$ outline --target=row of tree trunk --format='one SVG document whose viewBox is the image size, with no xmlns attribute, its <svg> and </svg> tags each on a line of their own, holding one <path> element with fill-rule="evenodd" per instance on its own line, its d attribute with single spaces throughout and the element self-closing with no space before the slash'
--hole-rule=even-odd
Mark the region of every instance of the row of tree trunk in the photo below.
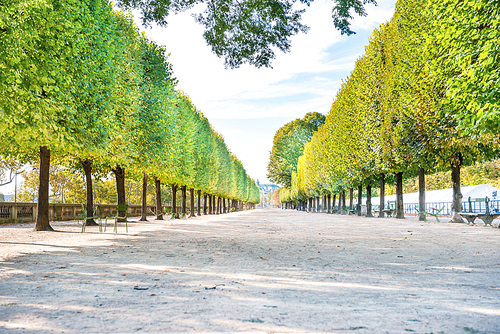
<svg viewBox="0 0 500 334">
<path fill-rule="evenodd" d="M 34 231 L 54 231 L 49 222 L 49 180 L 50 158 L 50 150 L 46 146 L 42 146 L 39 151 L 40 159 L 39 184 L 37 206 L 37 215 Z M 231 212 L 231 208 L 235 211 L 245 210 L 243 201 L 231 200 L 209 194 L 203 194 L 203 214 L 222 214 Z M 86 216 L 89 217 L 86 221 L 87 226 L 97 225 L 93 218 L 89 218 L 94 216 L 93 190 L 92 183 L 92 159 L 79 160 L 85 173 L 86 185 Z M 118 165 L 111 169 L 115 175 L 117 192 L 117 205 L 126 204 L 125 179 L 125 168 Z M 189 217 L 193 217 L 202 215 L 201 200 L 202 194 L 201 190 L 196 190 L 197 204 L 197 212 L 195 212 L 195 189 L 189 189 L 190 195 L 190 213 Z M 161 199 L 161 183 L 159 179 L 155 177 L 156 195 L 156 220 L 162 220 L 164 215 Z M 143 180 L 142 205 L 142 212 L 140 221 L 146 221 L 148 213 L 147 210 L 147 192 L 148 176 L 144 173 Z M 178 186 L 173 184 L 172 187 L 172 213 L 174 218 L 181 217 L 177 211 L 177 194 Z M 187 205 L 186 186 L 181 186 L 182 199 L 181 214 L 187 215 Z M 122 217 L 126 217 L 126 211 L 118 211 L 118 216 Z"/>
<path fill-rule="evenodd" d="M 339 193 L 338 207 L 336 201 L 337 194 L 330 194 L 324 195 L 320 203 L 320 197 L 309 198 L 308 200 L 296 203 L 288 202 L 283 204 L 283 208 L 288 209 L 296 209 L 301 211 L 335 213 L 341 214 L 354 213 L 361 217 L 361 207 L 363 186 L 359 184 L 358 189 L 358 204 L 356 208 L 354 206 L 354 188 L 349 188 L 349 207 L 346 206 L 346 195 L 345 190 Z M 452 205 L 453 211 L 453 216 L 451 222 L 457 223 L 463 221 L 459 214 L 462 210 L 462 196 L 460 188 L 460 176 L 461 158 L 459 155 L 451 164 L 453 191 L 453 201 Z M 396 197 L 395 218 L 404 219 L 403 190 L 403 172 L 394 173 L 396 185 Z M 418 213 L 419 221 L 425 221 L 425 172 L 424 168 L 419 168 L 418 172 L 419 198 Z M 386 213 L 382 210 L 385 208 L 385 175 L 381 173 L 380 180 L 380 204 L 379 217 L 384 217 Z M 371 185 L 366 185 L 366 197 L 367 217 L 373 217 L 371 200 L 372 194 L 372 189 Z"/>
</svg>

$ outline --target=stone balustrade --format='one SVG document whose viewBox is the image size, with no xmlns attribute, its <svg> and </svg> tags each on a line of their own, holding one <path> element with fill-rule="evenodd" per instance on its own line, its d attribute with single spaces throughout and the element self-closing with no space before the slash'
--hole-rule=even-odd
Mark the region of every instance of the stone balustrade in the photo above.
<svg viewBox="0 0 500 334">
<path fill-rule="evenodd" d="M 0 202 L 0 224 L 7 223 L 34 222 L 36 219 L 37 203 L 25 203 L 19 202 L 15 203 L 11 202 Z M 54 221 L 75 220 L 82 219 L 82 204 L 72 204 L 50 203 L 49 216 L 50 221 Z M 100 204 L 95 206 L 97 215 L 103 218 L 117 214 L 116 213 L 116 204 Z M 128 205 L 128 215 L 131 217 L 141 216 L 141 205 Z M 148 206 L 148 215 L 152 215 L 155 210 L 155 206 Z M 171 206 L 163 206 L 164 210 L 171 211 Z M 180 209 L 178 206 L 178 213 Z"/>
</svg>

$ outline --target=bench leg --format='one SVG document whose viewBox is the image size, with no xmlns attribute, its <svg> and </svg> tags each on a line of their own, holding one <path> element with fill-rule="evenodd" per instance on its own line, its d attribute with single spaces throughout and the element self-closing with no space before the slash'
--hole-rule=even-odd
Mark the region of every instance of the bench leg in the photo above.
<svg viewBox="0 0 500 334">
<path fill-rule="evenodd" d="M 492 216 L 485 216 L 482 220 L 484 221 L 485 225 L 485 227 L 489 225 L 490 226 L 492 227 L 491 222 L 492 224 L 493 218 Z"/>
<path fill-rule="evenodd" d="M 467 222 L 468 220 L 469 225 L 474 225 L 474 222 L 476 218 L 474 217 L 466 217 Z"/>
</svg>

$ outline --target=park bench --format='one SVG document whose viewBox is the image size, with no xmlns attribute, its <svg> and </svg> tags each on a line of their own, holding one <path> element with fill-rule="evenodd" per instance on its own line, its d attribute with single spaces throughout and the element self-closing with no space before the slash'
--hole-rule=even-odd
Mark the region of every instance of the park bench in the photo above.
<svg viewBox="0 0 500 334">
<path fill-rule="evenodd" d="M 392 216 L 395 211 L 394 207 L 396 202 L 394 201 L 388 201 L 387 204 L 387 208 L 385 208 L 381 209 L 381 210 L 385 215 L 385 217 L 392 217 Z M 380 212 L 380 210 L 380 209 L 374 212 L 378 213 Z M 380 217 L 380 214 L 379 215 Z"/>
<path fill-rule="evenodd" d="M 464 213 L 464 212 L 459 213 L 459 215 L 467 220 L 468 224 L 474 224 L 475 219 L 478 218 L 482 220 L 485 224 L 485 227 L 489 225 L 490 227 L 493 220 L 500 216 L 500 213 L 497 212 L 492 214 L 489 207 L 489 197 L 481 198 L 474 198 L 468 197 L 469 208 L 468 212 Z M 475 202 L 480 203 L 485 202 L 485 213 L 474 213 L 472 209 L 472 203 Z"/>
</svg>

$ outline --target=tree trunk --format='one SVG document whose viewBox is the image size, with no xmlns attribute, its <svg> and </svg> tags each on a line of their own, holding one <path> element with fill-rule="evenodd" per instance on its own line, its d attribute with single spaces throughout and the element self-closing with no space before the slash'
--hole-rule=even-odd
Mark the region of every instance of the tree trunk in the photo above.
<svg viewBox="0 0 500 334">
<path fill-rule="evenodd" d="M 120 205 L 126 205 L 126 201 L 125 180 L 125 168 L 120 168 L 122 167 L 118 165 L 117 164 L 116 169 L 112 170 L 114 172 L 116 180 L 117 198 L 117 204 Z M 127 212 L 125 211 L 118 211 L 118 216 L 123 217 L 125 217 Z M 122 222 L 126 221 L 126 219 L 121 218 L 117 221 Z"/>
<path fill-rule="evenodd" d="M 226 200 L 227 199 L 223 198 L 223 213 L 227 213 L 226 208 Z"/>
<path fill-rule="evenodd" d="M 139 221 L 147 221 L 147 175 L 148 174 L 144 173 L 143 180 L 142 196 L 142 200 L 141 217 Z"/>
<path fill-rule="evenodd" d="M 461 181 L 460 170 L 462 163 L 462 156 L 459 152 L 459 154 L 453 157 L 451 161 L 451 172 L 453 192 L 453 200 L 452 204 L 453 216 L 449 223 L 463 223 L 463 220 L 459 213 L 462 212 L 462 204 Z"/>
<path fill-rule="evenodd" d="M 195 205 L 194 204 L 194 190 L 192 187 L 190 190 L 190 213 L 189 217 L 192 218 L 192 217 L 196 217 L 194 210 Z"/>
<path fill-rule="evenodd" d="M 49 180 L 50 158 L 50 150 L 45 146 L 41 146 L 39 152 L 40 160 L 39 183 L 38 195 L 37 204 L 37 217 L 35 226 L 34 231 L 53 231 L 53 229 L 50 225 L 49 220 Z"/>
<path fill-rule="evenodd" d="M 334 209 L 335 211 L 336 199 L 336 194 L 333 195 L 332 204 L 332 214 Z"/>
<path fill-rule="evenodd" d="M 379 217 L 381 218 L 385 217 L 385 213 L 383 211 L 385 208 L 385 174 L 382 173 L 380 177 L 380 194 L 379 213 Z"/>
<path fill-rule="evenodd" d="M 346 211 L 346 200 L 345 202 L 346 198 L 345 191 L 342 191 L 342 214 L 346 215 L 344 214 L 348 213 Z"/>
<path fill-rule="evenodd" d="M 88 159 L 80 160 L 85 174 L 86 186 L 86 217 L 90 217 L 94 216 L 93 206 L 93 195 L 92 172 L 92 160 Z M 93 218 L 86 218 L 86 226 L 96 226 L 98 225 Z"/>
<path fill-rule="evenodd" d="M 404 215 L 403 194 L 403 184 L 402 179 L 403 173 L 399 172 L 395 174 L 396 184 L 396 214 L 395 218 L 400 219 L 404 219 Z"/>
<path fill-rule="evenodd" d="M 361 216 L 362 197 L 362 192 L 363 188 L 362 185 L 358 185 L 358 190 L 357 207 L 357 215 L 360 216 Z"/>
<path fill-rule="evenodd" d="M 163 220 L 162 209 L 161 190 L 161 184 L 160 180 L 156 177 L 153 179 L 155 180 L 156 200 L 156 220 Z"/>
<path fill-rule="evenodd" d="M 213 213 L 213 195 L 208 195 L 208 204 L 209 214 L 212 215 Z"/>
<path fill-rule="evenodd" d="M 177 193 L 177 185 L 173 184 L 171 185 L 172 191 L 172 210 L 171 208 L 172 215 L 174 219 L 178 219 L 179 217 L 177 211 L 177 201 L 176 197 Z"/>
<path fill-rule="evenodd" d="M 201 216 L 201 190 L 198 190 L 197 193 L 197 215 L 200 216 Z"/>
<path fill-rule="evenodd" d="M 367 217 L 373 217 L 372 210 L 372 204 L 371 200 L 372 196 L 372 189 L 371 185 L 367 185 L 366 187 L 367 197 L 366 203 L 367 209 Z"/>
<path fill-rule="evenodd" d="M 353 204 L 354 203 L 353 201 L 354 197 L 353 190 L 352 186 L 349 190 L 350 195 L 349 206 L 349 210 L 353 210 L 354 209 Z"/>
<path fill-rule="evenodd" d="M 419 221 L 425 221 L 425 171 L 423 168 L 419 168 L 418 173 L 419 178 L 418 182 L 419 186 L 419 210 L 418 214 L 419 216 Z"/>
<path fill-rule="evenodd" d="M 186 186 L 181 186 L 182 202 L 181 211 L 184 215 L 184 217 L 187 213 L 187 197 Z"/>
<path fill-rule="evenodd" d="M 207 215 L 208 214 L 207 209 L 207 203 L 208 205 L 207 201 L 208 195 L 205 193 L 203 197 L 204 198 L 203 205 L 203 211 L 204 215 Z"/>
<path fill-rule="evenodd" d="M 331 213 L 331 194 L 328 194 L 327 197 L 327 213 Z"/>
</svg>

